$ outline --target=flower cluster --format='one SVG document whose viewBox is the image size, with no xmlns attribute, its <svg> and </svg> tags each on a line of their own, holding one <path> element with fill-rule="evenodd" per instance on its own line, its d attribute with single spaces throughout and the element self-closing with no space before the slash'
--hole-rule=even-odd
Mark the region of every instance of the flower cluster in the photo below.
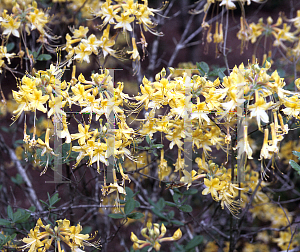
<svg viewBox="0 0 300 252">
<path fill-rule="evenodd" d="M 92 243 L 88 241 L 96 237 L 88 234 L 81 234 L 82 228 L 81 224 L 77 224 L 77 226 L 70 226 L 70 221 L 66 219 L 56 221 L 58 225 L 53 228 L 52 229 L 50 224 L 46 225 L 39 219 L 36 224 L 34 228 L 30 230 L 28 237 L 22 239 L 22 241 L 27 244 L 20 247 L 23 251 L 27 249 L 31 252 L 40 251 L 46 251 L 53 246 L 58 249 L 59 252 L 62 252 L 62 242 L 69 246 L 72 252 L 75 251 L 85 251 L 80 248 L 84 248 L 84 246 L 91 246 L 97 249 L 100 249 L 101 245 L 98 241 Z"/>
<path fill-rule="evenodd" d="M 102 25 L 97 27 L 100 31 L 103 30 L 102 35 L 99 39 L 95 34 L 90 34 L 87 38 L 88 28 L 81 26 L 77 29 L 72 30 L 73 36 L 66 34 L 66 46 L 62 48 L 68 52 L 67 59 L 71 65 L 72 59 L 74 59 L 80 62 L 85 61 L 88 63 L 90 62 L 89 57 L 92 54 L 98 55 L 99 50 L 105 59 L 109 55 L 118 58 L 122 57 L 119 52 L 112 48 L 115 45 L 118 33 L 122 32 L 126 35 L 125 33 L 134 31 L 134 24 L 137 23 L 140 29 L 141 38 L 141 42 L 136 42 L 136 38 L 132 35 L 132 50 L 128 50 L 127 54 L 131 55 L 131 59 L 138 65 L 141 57 L 137 48 L 137 44 L 141 44 L 144 50 L 147 44 L 143 31 L 148 31 L 158 36 L 163 35 L 154 30 L 155 26 L 156 26 L 151 19 L 151 16 L 162 9 L 154 9 L 148 7 L 148 1 L 145 1 L 141 4 L 134 1 L 116 1 L 106 0 L 100 7 L 93 10 L 92 14 L 95 18 L 100 17 L 103 21 Z M 112 37 L 109 36 L 111 25 L 115 33 Z M 75 47 L 72 44 L 77 43 Z"/>
<path fill-rule="evenodd" d="M 133 245 L 133 249 L 136 250 L 141 249 L 147 246 L 149 246 L 159 252 L 161 245 L 160 243 L 167 241 L 175 241 L 179 240 L 182 236 L 182 233 L 180 229 L 174 232 L 173 236 L 171 237 L 164 237 L 167 231 L 166 227 L 162 223 L 160 227 L 160 225 L 156 223 L 147 222 L 147 227 L 142 229 L 141 232 L 142 236 L 147 239 L 145 240 L 139 240 L 136 235 L 132 232 L 131 233 L 131 240 L 134 244 Z"/>
</svg>

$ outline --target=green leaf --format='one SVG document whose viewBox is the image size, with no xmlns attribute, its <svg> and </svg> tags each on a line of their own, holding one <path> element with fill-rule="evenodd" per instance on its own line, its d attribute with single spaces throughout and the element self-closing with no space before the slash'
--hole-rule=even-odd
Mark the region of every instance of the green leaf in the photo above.
<svg viewBox="0 0 300 252">
<path fill-rule="evenodd" d="M 7 210 L 7 214 L 10 219 L 13 220 L 13 211 L 11 206 L 9 205 L 8 204 Z"/>
<path fill-rule="evenodd" d="M 0 238 L 1 240 L 5 240 L 6 238 L 1 232 L 0 234 Z"/>
<path fill-rule="evenodd" d="M 15 176 L 17 177 L 11 177 L 11 181 L 16 184 L 19 185 L 23 184 L 24 182 L 22 177 L 19 173 Z"/>
<path fill-rule="evenodd" d="M 127 215 L 133 211 L 135 207 L 135 200 L 132 198 L 130 198 L 126 203 L 124 207 L 124 213 Z"/>
<path fill-rule="evenodd" d="M 7 50 L 7 54 L 8 53 L 14 49 L 15 45 L 15 43 L 13 42 L 8 43 L 6 46 Z"/>
<path fill-rule="evenodd" d="M 60 198 L 58 198 L 59 194 L 57 193 L 55 193 L 49 200 L 49 205 L 52 206 L 58 202 L 59 200 L 60 202 Z M 48 193 L 48 197 L 49 199 L 49 195 Z"/>
<path fill-rule="evenodd" d="M 16 239 L 14 238 L 18 235 L 15 233 L 10 236 L 10 240 Z"/>
<path fill-rule="evenodd" d="M 128 187 L 125 187 L 126 195 L 126 199 L 132 198 L 134 195 L 133 191 Z"/>
<path fill-rule="evenodd" d="M 108 216 L 114 219 L 119 219 L 124 218 L 126 217 L 122 214 L 108 214 Z"/>
<path fill-rule="evenodd" d="M 226 71 L 225 67 L 223 71 L 222 72 L 219 68 L 218 75 L 220 79 L 222 79 L 227 76 L 224 74 L 225 69 Z"/>
<path fill-rule="evenodd" d="M 175 225 L 182 226 L 185 224 L 177 220 L 171 220 L 171 223 Z"/>
<path fill-rule="evenodd" d="M 167 220 L 169 219 L 160 212 L 160 211 L 155 208 L 153 208 L 151 209 L 153 213 L 162 219 Z"/>
<path fill-rule="evenodd" d="M 293 169 L 295 169 L 298 173 L 300 176 L 300 167 L 294 160 L 290 160 L 289 163 Z"/>
<path fill-rule="evenodd" d="M 166 205 L 173 207 L 176 207 L 178 205 L 172 202 L 166 201 L 165 201 Z"/>
<path fill-rule="evenodd" d="M 197 236 L 196 236 L 186 244 L 184 248 L 186 251 L 192 249 L 201 244 L 203 240 L 203 236 L 199 235 Z"/>
<path fill-rule="evenodd" d="M 47 54 L 40 54 L 37 58 L 37 60 L 42 61 L 46 61 L 51 59 L 53 57 L 51 55 Z"/>
<path fill-rule="evenodd" d="M 152 146 L 155 148 L 156 148 L 160 149 L 164 147 L 164 145 L 162 144 L 156 144 Z"/>
<path fill-rule="evenodd" d="M 10 223 L 12 223 L 8 220 L 4 219 L 0 219 L 0 226 L 10 226 Z"/>
<path fill-rule="evenodd" d="M 131 213 L 127 215 L 128 218 L 135 219 L 139 219 L 144 217 L 144 214 L 143 214 L 139 212 L 133 212 L 135 213 Z"/>
<path fill-rule="evenodd" d="M 16 223 L 22 223 L 27 221 L 31 215 L 29 215 L 31 214 L 22 209 L 18 209 L 14 214 L 14 220 L 12 220 Z"/>
<path fill-rule="evenodd" d="M 197 67 L 199 70 L 201 75 L 203 76 L 209 72 L 209 68 L 208 64 L 204 62 L 199 62 L 201 63 L 196 63 Z"/>
<path fill-rule="evenodd" d="M 176 204 L 180 203 L 178 202 L 180 197 L 181 197 L 181 195 L 177 193 L 174 193 L 173 195 L 173 199 Z"/>
<path fill-rule="evenodd" d="M 148 143 L 150 146 L 152 144 L 151 140 L 148 134 L 146 137 L 147 144 Z"/>
<path fill-rule="evenodd" d="M 158 210 L 162 210 L 165 206 L 165 200 L 162 198 L 160 198 L 157 203 L 156 206 L 156 207 Z"/>
<path fill-rule="evenodd" d="M 81 232 L 79 233 L 84 234 L 90 234 L 92 231 L 92 227 L 90 226 L 84 226 Z"/>
<path fill-rule="evenodd" d="M 153 206 L 155 206 L 155 203 L 149 198 L 148 197 L 148 202 Z"/>
<path fill-rule="evenodd" d="M 32 211 L 30 212 L 35 212 L 36 208 L 35 206 L 31 206 L 31 208 L 30 206 L 28 210 Z"/>
<path fill-rule="evenodd" d="M 140 207 L 140 203 L 139 202 L 135 200 L 135 208 L 136 208 Z"/>
<path fill-rule="evenodd" d="M 172 211 L 168 212 L 167 217 L 168 215 L 169 220 L 170 219 L 174 218 L 175 213 L 172 209 Z"/>
<path fill-rule="evenodd" d="M 179 207 L 178 207 L 181 211 L 186 212 L 192 212 L 193 209 L 192 208 L 190 205 L 183 205 Z"/>
<path fill-rule="evenodd" d="M 293 154 L 298 157 L 299 161 L 300 159 L 300 152 L 294 151 L 292 151 Z"/>
<path fill-rule="evenodd" d="M 193 195 L 198 193 L 198 190 L 196 189 L 190 188 L 190 189 L 184 192 L 183 191 L 183 195 Z"/>
<path fill-rule="evenodd" d="M 39 200 L 40 202 L 44 204 L 48 207 L 49 207 L 48 203 L 44 202 L 43 200 Z"/>
</svg>

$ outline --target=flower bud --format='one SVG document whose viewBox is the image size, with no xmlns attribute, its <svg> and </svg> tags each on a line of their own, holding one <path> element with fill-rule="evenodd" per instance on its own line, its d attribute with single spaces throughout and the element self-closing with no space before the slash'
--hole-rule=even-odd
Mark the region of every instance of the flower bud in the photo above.
<svg viewBox="0 0 300 252">
<path fill-rule="evenodd" d="M 155 236 L 156 237 L 158 237 L 160 234 L 159 228 L 159 224 L 156 223 L 152 226 L 155 226 L 153 228 Z"/>
<path fill-rule="evenodd" d="M 130 238 L 132 242 L 136 243 L 138 240 L 137 236 L 132 232 L 131 233 L 131 237 Z"/>
<path fill-rule="evenodd" d="M 299 78 L 295 80 L 295 84 L 299 91 L 300 89 L 300 78 Z"/>
<path fill-rule="evenodd" d="M 146 235 L 147 229 L 148 228 L 143 228 L 141 231 L 142 236 L 146 237 L 147 238 L 148 238 L 147 233 Z"/>
<path fill-rule="evenodd" d="M 158 81 L 159 81 L 160 77 L 160 73 L 159 73 L 155 75 L 155 80 Z"/>
<path fill-rule="evenodd" d="M 175 70 L 174 68 L 170 67 L 168 68 L 170 72 L 170 75 L 173 75 Z"/>
<path fill-rule="evenodd" d="M 46 92 L 50 94 L 51 92 L 52 94 L 52 89 L 51 85 L 49 85 L 45 88 L 46 90 Z"/>
<path fill-rule="evenodd" d="M 273 22 L 273 19 L 269 16 L 267 19 L 268 26 L 269 24 L 270 26 Z"/>
<path fill-rule="evenodd" d="M 133 245 L 133 249 L 136 250 L 137 250 L 141 247 L 140 246 L 139 244 L 135 242 Z"/>
<path fill-rule="evenodd" d="M 153 229 L 149 229 L 149 236 L 152 238 L 154 235 L 154 230 Z"/>
<path fill-rule="evenodd" d="M 176 230 L 172 237 L 174 240 L 178 240 L 182 237 L 182 233 L 180 229 L 180 228 Z"/>
<path fill-rule="evenodd" d="M 266 61 L 265 64 L 265 68 L 269 69 L 271 67 L 271 63 L 268 61 Z"/>
<path fill-rule="evenodd" d="M 163 237 L 164 236 L 166 232 L 166 228 L 164 224 L 162 222 L 161 229 L 161 235 L 159 236 Z"/>
<path fill-rule="evenodd" d="M 61 89 L 63 89 L 61 90 L 66 89 L 67 85 L 66 81 L 63 81 L 61 84 Z"/>
<path fill-rule="evenodd" d="M 153 247 L 156 251 L 159 251 L 161 246 L 157 241 L 156 241 Z"/>
<path fill-rule="evenodd" d="M 82 76 L 82 72 L 78 77 L 79 82 L 83 83 L 87 82 L 86 81 L 83 75 Z"/>
</svg>

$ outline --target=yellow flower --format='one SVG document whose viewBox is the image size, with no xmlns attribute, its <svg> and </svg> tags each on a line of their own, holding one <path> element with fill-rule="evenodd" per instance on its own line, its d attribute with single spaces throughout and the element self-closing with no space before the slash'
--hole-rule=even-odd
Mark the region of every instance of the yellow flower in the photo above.
<svg viewBox="0 0 300 252">
<path fill-rule="evenodd" d="M 87 61 L 85 62 L 90 63 L 89 56 L 90 55 L 92 54 L 92 49 L 88 45 L 84 43 L 80 43 L 76 48 L 75 46 L 75 51 L 76 55 L 75 55 L 74 59 L 76 59 L 81 63 L 83 61 Z"/>
<path fill-rule="evenodd" d="M 114 26 L 114 29 L 121 28 L 123 28 L 123 32 L 128 31 L 132 31 L 132 28 L 130 24 L 131 23 L 134 21 L 134 17 L 130 17 L 130 13 L 126 12 L 124 12 L 120 14 L 122 15 L 120 16 L 116 15 L 115 18 L 118 23 Z"/>
<path fill-rule="evenodd" d="M 205 178 L 204 179 L 204 185 L 207 187 L 202 191 L 202 195 L 206 195 L 210 193 L 213 199 L 216 199 L 218 196 L 218 192 L 217 192 L 220 188 L 219 183 L 220 185 L 220 181 L 219 178 L 214 178 L 209 180 Z"/>
<path fill-rule="evenodd" d="M 88 33 L 89 29 L 88 27 L 80 26 L 79 29 L 75 29 L 71 32 L 73 32 L 73 38 L 82 38 L 86 37 L 87 33 Z"/>
<path fill-rule="evenodd" d="M 1 24 L 4 29 L 2 33 L 4 35 L 10 36 L 10 34 L 12 34 L 17 37 L 20 37 L 19 31 L 18 30 L 20 26 L 21 23 L 16 21 L 18 20 L 17 19 L 13 19 L 11 16 L 7 16 L 7 19 L 4 19 Z"/>
<path fill-rule="evenodd" d="M 267 123 L 269 122 L 269 118 L 267 112 L 266 112 L 271 105 L 271 102 L 267 103 L 263 97 L 259 97 L 258 92 L 258 90 L 255 90 L 255 104 L 247 106 L 249 107 L 247 108 L 251 111 L 250 118 L 256 116 L 257 124 L 260 131 L 261 129 L 261 121 L 265 122 L 263 123 Z"/>
<path fill-rule="evenodd" d="M 91 137 L 92 133 L 93 132 L 89 132 L 90 125 L 84 125 L 84 127 L 83 128 L 82 124 L 78 124 L 78 132 L 80 133 L 72 134 L 71 135 L 72 140 L 74 140 L 78 139 L 78 143 L 81 145 L 83 145 L 85 142 L 86 141 Z"/>
<path fill-rule="evenodd" d="M 178 240 L 182 237 L 182 233 L 180 229 L 177 229 L 174 233 L 172 237 L 163 237 L 166 233 L 166 227 L 162 223 L 160 231 L 159 229 L 159 224 L 155 223 L 152 224 L 152 223 L 148 221 L 147 223 L 147 227 L 142 229 L 141 233 L 144 238 L 146 238 L 146 240 L 139 240 L 136 235 L 132 232 L 131 235 L 131 241 L 134 242 L 133 247 L 134 250 L 141 249 L 147 246 L 151 246 L 153 248 L 157 251 L 159 251 L 161 246 L 160 242 L 161 243 L 167 241 L 174 241 Z"/>
<path fill-rule="evenodd" d="M 29 106 L 30 106 L 31 111 L 35 111 L 38 110 L 43 112 L 44 113 L 48 112 L 47 111 L 47 109 L 43 106 L 44 102 L 45 104 L 49 98 L 49 95 L 45 95 L 45 96 L 42 95 L 42 91 L 40 90 L 35 89 L 34 91 L 33 89 L 33 93 L 28 95 L 28 99 L 30 102 Z"/>
</svg>

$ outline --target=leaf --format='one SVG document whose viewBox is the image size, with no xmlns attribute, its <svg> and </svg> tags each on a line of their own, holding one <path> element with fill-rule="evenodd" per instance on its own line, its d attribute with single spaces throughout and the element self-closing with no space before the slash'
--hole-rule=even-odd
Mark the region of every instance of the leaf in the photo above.
<svg viewBox="0 0 300 252">
<path fill-rule="evenodd" d="M 151 209 L 153 213 L 162 219 L 167 220 L 169 219 L 160 212 L 160 211 L 155 208 L 154 208 L 152 209 Z"/>
<path fill-rule="evenodd" d="M 37 60 L 42 61 L 44 61 L 51 60 L 52 56 L 48 54 L 40 54 L 37 58 Z"/>
<path fill-rule="evenodd" d="M 300 152 L 294 151 L 292 151 L 293 154 L 298 157 L 299 161 L 300 159 Z"/>
<path fill-rule="evenodd" d="M 192 212 L 193 209 L 192 208 L 190 205 L 183 205 L 177 208 L 180 208 L 178 209 L 184 212 Z"/>
<path fill-rule="evenodd" d="M 0 219 L 0 226 L 10 226 L 10 223 L 12 223 L 8 220 L 4 219 Z"/>
<path fill-rule="evenodd" d="M 5 240 L 6 238 L 1 232 L 0 234 L 0 238 L 1 240 Z"/>
<path fill-rule="evenodd" d="M 199 235 L 197 236 L 196 236 L 186 244 L 184 248 L 186 251 L 192 249 L 201 244 L 203 240 L 203 236 Z"/>
<path fill-rule="evenodd" d="M 157 203 L 155 207 L 159 210 L 162 210 L 165 206 L 165 200 L 162 198 L 160 198 Z"/>
<path fill-rule="evenodd" d="M 132 198 L 134 196 L 133 192 L 129 187 L 125 187 L 126 195 L 126 199 Z"/>
<path fill-rule="evenodd" d="M 58 198 L 59 194 L 57 193 L 55 193 L 49 200 L 49 205 L 52 206 L 59 201 L 60 201 L 60 198 Z M 49 198 L 49 193 L 48 196 Z"/>
<path fill-rule="evenodd" d="M 225 68 L 222 72 L 219 68 L 218 75 L 220 79 L 223 79 L 225 77 L 227 76 L 224 74 Z"/>
<path fill-rule="evenodd" d="M 22 223 L 27 221 L 31 215 L 31 214 L 22 209 L 18 209 L 14 214 L 14 220 L 12 220 L 16 223 Z"/>
<path fill-rule="evenodd" d="M 151 142 L 151 140 L 149 136 L 148 134 L 146 137 L 147 144 L 148 143 L 149 145 L 153 144 Z"/>
<path fill-rule="evenodd" d="M 199 70 L 201 75 L 203 76 L 209 72 L 209 68 L 208 64 L 204 62 L 199 62 L 201 63 L 196 63 L 197 67 Z"/>
<path fill-rule="evenodd" d="M 183 191 L 183 195 L 193 195 L 198 193 L 198 190 L 196 189 L 190 188 L 190 189 L 184 192 Z"/>
<path fill-rule="evenodd" d="M 7 50 L 7 54 L 8 53 L 14 49 L 15 45 L 15 43 L 13 42 L 8 43 L 6 46 Z"/>
<path fill-rule="evenodd" d="M 44 204 L 48 207 L 49 207 L 48 203 L 44 202 L 43 200 L 39 200 L 40 202 Z"/>
<path fill-rule="evenodd" d="M 16 184 L 19 185 L 23 184 L 24 182 L 22 176 L 19 174 L 17 174 L 16 177 L 11 177 L 11 181 Z"/>
<path fill-rule="evenodd" d="M 139 219 L 144 217 L 144 214 L 143 214 L 139 212 L 133 212 L 135 213 L 131 213 L 127 215 L 128 218 L 135 219 Z"/>
<path fill-rule="evenodd" d="M 31 206 L 31 208 L 30 206 L 28 210 L 32 211 L 30 212 L 35 212 L 36 208 L 35 206 Z"/>
<path fill-rule="evenodd" d="M 167 215 L 169 219 L 170 219 L 174 218 L 175 212 L 174 211 L 170 211 Z"/>
<path fill-rule="evenodd" d="M 84 227 L 83 227 L 82 231 L 79 233 L 84 234 L 90 234 L 92 231 L 92 227 L 90 226 L 86 226 Z"/>
<path fill-rule="evenodd" d="M 173 207 L 177 206 L 178 205 L 172 202 L 166 201 L 165 200 L 166 205 Z"/>
<path fill-rule="evenodd" d="M 156 148 L 160 149 L 164 147 L 164 145 L 162 144 L 156 144 L 152 146 L 155 148 Z"/>
<path fill-rule="evenodd" d="M 23 223 L 27 221 L 30 217 L 31 216 L 28 212 L 27 214 L 25 214 L 21 216 L 13 222 L 17 223 Z"/>
<path fill-rule="evenodd" d="M 127 215 L 133 211 L 135 207 L 135 200 L 132 198 L 130 198 L 126 203 L 124 207 L 124 213 Z"/>
<path fill-rule="evenodd" d="M 108 214 L 108 216 L 114 219 L 119 219 L 124 218 L 126 217 L 122 214 Z"/>
<path fill-rule="evenodd" d="M 148 202 L 153 206 L 155 206 L 155 203 L 149 198 L 148 197 Z"/>
<path fill-rule="evenodd" d="M 181 196 L 180 194 L 176 193 L 173 194 L 173 199 L 176 204 L 180 203 L 178 201 Z"/>
<path fill-rule="evenodd" d="M 185 224 L 177 220 L 171 220 L 171 223 L 175 225 L 182 226 Z"/>
<path fill-rule="evenodd" d="M 135 200 L 135 208 L 136 208 L 140 207 L 140 203 L 139 202 Z"/>
<path fill-rule="evenodd" d="M 300 167 L 294 160 L 290 160 L 289 163 L 293 169 L 295 169 L 298 173 L 300 176 Z"/>
<path fill-rule="evenodd" d="M 15 233 L 10 236 L 10 240 L 16 239 L 14 238 L 18 235 Z"/>
<path fill-rule="evenodd" d="M 8 216 L 12 221 L 13 219 L 13 211 L 11 206 L 9 205 L 8 204 L 7 211 Z"/>
</svg>

